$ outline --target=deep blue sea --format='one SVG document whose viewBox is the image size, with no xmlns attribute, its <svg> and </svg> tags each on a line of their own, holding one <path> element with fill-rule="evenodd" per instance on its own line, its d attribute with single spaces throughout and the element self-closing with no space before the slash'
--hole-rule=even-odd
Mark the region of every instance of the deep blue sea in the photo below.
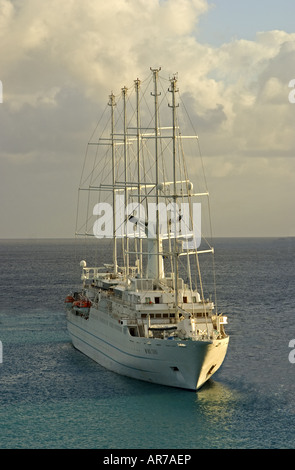
<svg viewBox="0 0 295 470">
<path fill-rule="evenodd" d="M 79 261 L 85 258 L 84 245 L 72 240 L 0 240 L 1 267 L 0 336 L 4 358 L 0 366 L 0 449 L 295 449 L 295 365 L 289 361 L 289 341 L 295 338 L 295 238 L 247 239 L 216 239 L 215 244 L 215 261 L 219 310 L 228 316 L 227 332 L 230 336 L 228 354 L 222 367 L 199 392 L 186 391 L 142 382 L 120 376 L 105 369 L 73 348 L 67 333 L 63 301 L 69 290 L 80 285 L 80 272 Z M 105 257 L 105 249 L 97 247 L 98 256 Z"/>
</svg>

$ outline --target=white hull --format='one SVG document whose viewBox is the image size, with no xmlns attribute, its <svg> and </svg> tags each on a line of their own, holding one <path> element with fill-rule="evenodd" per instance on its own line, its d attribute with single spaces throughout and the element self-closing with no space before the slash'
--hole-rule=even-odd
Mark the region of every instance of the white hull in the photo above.
<svg viewBox="0 0 295 470">
<path fill-rule="evenodd" d="M 67 317 L 68 329 L 74 346 L 86 355 L 108 369 L 122 375 L 149 382 L 180 388 L 195 390 L 201 387 L 220 367 L 226 354 L 229 338 L 210 340 L 175 340 L 131 336 L 127 327 L 118 323 L 118 321 L 104 313 L 92 308 L 89 319 L 84 318 L 68 312 Z"/>
</svg>

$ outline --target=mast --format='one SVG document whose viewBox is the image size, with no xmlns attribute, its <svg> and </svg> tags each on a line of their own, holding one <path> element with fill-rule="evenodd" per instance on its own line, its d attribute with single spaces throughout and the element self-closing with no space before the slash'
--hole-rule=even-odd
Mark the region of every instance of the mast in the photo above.
<svg viewBox="0 0 295 470">
<path fill-rule="evenodd" d="M 124 196 L 125 202 L 125 208 L 127 207 L 128 201 L 127 178 L 127 170 L 128 166 L 127 161 L 127 128 L 126 105 L 126 100 L 128 88 L 125 85 L 122 89 L 123 101 L 123 105 L 124 139 L 124 171 L 125 189 L 125 193 L 124 191 L 125 197 Z M 127 225 L 125 222 L 125 260 L 126 276 L 130 275 L 129 274 L 129 242 L 127 230 Z"/>
<path fill-rule="evenodd" d="M 136 97 L 136 115 L 137 137 L 137 168 L 138 190 L 138 209 L 139 207 L 138 215 L 138 219 L 141 220 L 141 215 L 140 211 L 141 205 L 141 183 L 140 185 L 141 177 L 141 171 L 140 167 L 141 163 L 140 158 L 140 121 L 139 98 L 139 91 L 141 82 L 138 78 L 133 82 L 135 83 Z M 139 263 L 138 270 L 141 277 L 143 270 L 142 243 L 142 239 L 143 238 L 139 237 Z"/>
<path fill-rule="evenodd" d="M 109 103 L 108 103 L 111 108 L 111 137 L 112 159 L 112 183 L 113 189 L 112 187 L 113 201 L 113 270 L 114 274 L 117 274 L 117 252 L 116 229 L 116 205 L 115 182 L 115 156 L 114 133 L 114 107 L 116 106 L 115 99 L 115 95 L 111 92 Z"/>
<path fill-rule="evenodd" d="M 177 192 L 176 183 L 177 179 L 176 174 L 176 108 L 180 105 L 176 105 L 176 92 L 178 92 L 177 86 L 177 79 L 175 75 L 170 79 L 171 87 L 169 90 L 172 94 L 172 105 L 168 106 L 172 108 L 172 123 L 173 133 L 172 137 L 173 173 L 173 200 L 175 207 L 177 202 Z M 175 296 L 175 300 L 176 318 L 180 319 L 179 318 L 178 309 L 179 300 L 178 283 L 178 248 L 176 234 L 176 217 L 175 215 L 174 240 L 174 248 L 173 252 L 174 258 L 174 280 Z"/>
<path fill-rule="evenodd" d="M 163 261 L 159 251 L 162 251 L 160 240 L 159 225 L 159 209 L 158 211 L 159 203 L 159 165 L 158 142 L 159 129 L 158 118 L 158 96 L 162 95 L 158 91 L 158 74 L 161 69 L 161 67 L 157 69 L 151 69 L 154 79 L 154 93 L 150 93 L 154 98 L 154 102 L 155 126 L 154 130 L 155 134 L 155 176 L 156 204 L 156 244 L 154 241 L 153 245 L 154 257 L 156 256 L 156 267 L 155 278 L 158 279 L 163 276 L 163 266 L 162 268 Z"/>
</svg>

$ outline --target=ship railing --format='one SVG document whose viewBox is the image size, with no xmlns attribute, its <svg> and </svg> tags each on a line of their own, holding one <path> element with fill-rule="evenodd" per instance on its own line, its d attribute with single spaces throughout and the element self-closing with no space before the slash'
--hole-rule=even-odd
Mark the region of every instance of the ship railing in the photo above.
<svg viewBox="0 0 295 470">
<path fill-rule="evenodd" d="M 101 279 L 110 276 L 110 273 L 106 272 L 99 272 L 103 269 L 105 269 L 105 267 L 84 267 L 83 270 L 82 277 L 81 275 L 82 280 L 92 280 Z"/>
</svg>

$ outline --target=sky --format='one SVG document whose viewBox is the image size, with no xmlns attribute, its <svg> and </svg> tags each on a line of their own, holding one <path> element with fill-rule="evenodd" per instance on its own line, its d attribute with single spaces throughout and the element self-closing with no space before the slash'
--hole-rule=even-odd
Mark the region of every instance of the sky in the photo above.
<svg viewBox="0 0 295 470">
<path fill-rule="evenodd" d="M 141 0 L 36 0 L 0 0 L 0 79 L 4 88 L 0 108 L 0 222 L 0 238 L 61 238 L 74 236 L 78 188 L 86 146 L 112 91 L 117 92 L 138 77 L 146 77 L 151 67 L 160 66 L 167 77 L 177 71 L 181 93 L 188 93 L 200 141 L 211 200 L 211 211 L 214 235 L 227 237 L 270 236 L 295 236 L 295 134 L 294 130 L 295 104 L 289 101 L 290 81 L 295 78 L 295 2 L 290 0 Z"/>
</svg>

